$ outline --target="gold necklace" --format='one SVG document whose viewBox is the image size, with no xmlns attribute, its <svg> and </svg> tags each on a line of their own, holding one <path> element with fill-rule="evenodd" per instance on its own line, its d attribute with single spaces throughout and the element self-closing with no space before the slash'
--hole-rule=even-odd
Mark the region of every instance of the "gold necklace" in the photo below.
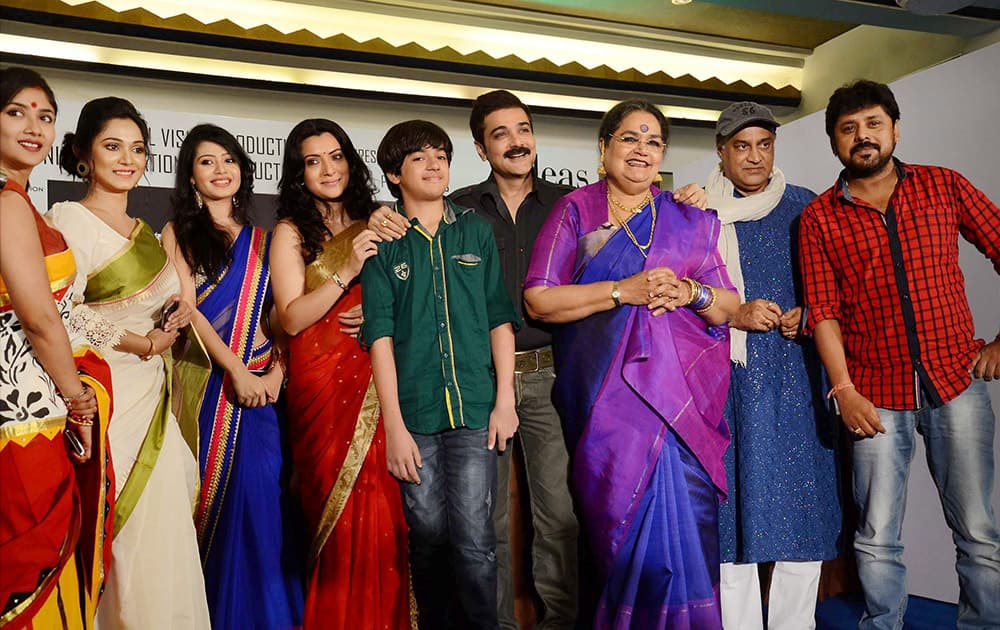
<svg viewBox="0 0 1000 630">
<path fill-rule="evenodd" d="M 622 220 L 613 206 L 609 206 L 613 217 L 625 231 L 628 237 L 639 250 L 645 260 L 648 256 L 647 251 L 650 247 L 652 242 L 656 224 L 657 212 L 655 203 L 650 193 L 648 203 L 650 204 L 652 213 L 649 239 L 645 245 L 641 245 L 629 226 L 628 223 Z"/>
<path fill-rule="evenodd" d="M 636 214 L 640 213 L 644 207 L 652 202 L 652 194 L 647 190 L 643 200 L 637 205 L 632 207 L 628 207 L 623 204 L 612 195 L 610 188 L 608 189 L 607 195 L 609 202 L 625 212 Z"/>
</svg>

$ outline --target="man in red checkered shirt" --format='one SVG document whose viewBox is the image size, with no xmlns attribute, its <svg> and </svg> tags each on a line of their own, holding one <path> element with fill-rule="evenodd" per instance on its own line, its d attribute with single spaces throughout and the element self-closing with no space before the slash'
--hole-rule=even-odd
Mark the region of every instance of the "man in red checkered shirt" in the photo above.
<svg viewBox="0 0 1000 630">
<path fill-rule="evenodd" d="M 929 463 L 957 549 L 957 569 L 961 591 L 958 616 L 959 628 L 1000 628 L 1000 538 L 990 501 L 994 474 L 994 415 L 984 381 L 1000 378 L 1000 334 L 990 344 L 976 338 L 959 262 L 958 235 L 964 236 L 993 261 L 1000 273 L 1000 213 L 994 204 L 957 172 L 945 168 L 905 164 L 892 156 L 899 137 L 899 108 L 888 86 L 861 80 L 832 94 L 826 112 L 826 128 L 833 150 L 844 166 L 837 183 L 806 207 L 801 219 L 800 248 L 808 327 L 814 334 L 845 427 L 854 434 L 853 464 L 854 496 L 860 514 L 854 545 L 867 607 L 859 628 L 902 629 L 907 597 L 901 538 L 907 479 L 916 430 L 923 436 Z"/>
</svg>

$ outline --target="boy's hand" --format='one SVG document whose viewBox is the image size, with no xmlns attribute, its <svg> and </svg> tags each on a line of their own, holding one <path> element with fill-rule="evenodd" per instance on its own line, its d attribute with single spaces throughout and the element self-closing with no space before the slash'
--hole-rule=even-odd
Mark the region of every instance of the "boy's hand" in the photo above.
<svg viewBox="0 0 1000 630">
<path fill-rule="evenodd" d="M 497 404 L 491 413 L 489 422 L 488 439 L 488 449 L 492 451 L 495 445 L 499 452 L 505 452 L 509 439 L 513 438 L 519 425 L 519 421 L 513 406 Z"/>
<path fill-rule="evenodd" d="M 422 461 L 419 450 L 408 430 L 394 431 L 386 430 L 386 448 L 388 469 L 391 475 L 401 481 L 413 483 L 420 485 L 421 481 L 417 470 L 422 467 Z"/>
</svg>

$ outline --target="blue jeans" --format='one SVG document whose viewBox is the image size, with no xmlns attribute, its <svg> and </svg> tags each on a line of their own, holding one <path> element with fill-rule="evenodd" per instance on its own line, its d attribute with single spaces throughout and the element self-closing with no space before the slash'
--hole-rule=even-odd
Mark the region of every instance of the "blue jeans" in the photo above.
<svg viewBox="0 0 1000 630">
<path fill-rule="evenodd" d="M 420 629 L 425 630 L 441 630 L 453 627 L 467 627 L 493 630 L 497 628 L 497 592 L 496 539 L 492 520 L 497 483 L 496 451 L 487 450 L 488 429 L 473 430 L 461 428 L 430 435 L 412 434 L 422 457 L 422 468 L 418 469 L 421 484 L 400 483 L 404 512 L 409 528 L 409 553 L 414 594 L 417 602 Z M 462 611 L 454 611 L 453 604 L 457 599 Z"/>
<path fill-rule="evenodd" d="M 994 469 L 993 448 L 995 421 L 985 382 L 974 379 L 968 389 L 944 406 L 913 411 L 877 409 L 886 433 L 870 438 L 855 438 L 853 455 L 854 498 L 859 510 L 859 519 L 854 544 L 859 574 L 865 595 L 866 610 L 859 624 L 862 629 L 901 629 L 907 601 L 906 572 L 901 560 L 903 550 L 901 532 L 906 500 L 907 481 L 915 444 L 914 429 L 923 436 L 930 471 L 939 492 L 947 524 L 952 531 L 957 553 L 957 571 L 961 590 L 958 611 L 958 628 L 1000 628 L 1000 536 L 991 504 Z"/>
</svg>

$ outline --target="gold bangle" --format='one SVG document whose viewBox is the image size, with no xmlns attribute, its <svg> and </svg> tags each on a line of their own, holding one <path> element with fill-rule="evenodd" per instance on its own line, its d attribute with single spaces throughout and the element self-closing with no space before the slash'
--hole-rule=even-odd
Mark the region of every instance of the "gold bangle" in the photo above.
<svg viewBox="0 0 1000 630">
<path fill-rule="evenodd" d="M 688 301 L 683 305 L 686 307 L 691 305 L 696 300 L 698 295 L 700 292 L 701 283 L 689 277 L 685 277 L 681 279 L 688 284 L 690 288 L 690 293 Z"/>
<path fill-rule="evenodd" d="M 348 286 L 342 279 L 337 272 L 333 272 L 332 278 L 337 285 L 345 292 L 348 290 Z"/>
<path fill-rule="evenodd" d="M 716 300 L 716 293 L 714 288 L 710 285 L 703 285 L 710 293 L 710 299 L 708 303 L 703 307 L 694 311 L 698 314 L 703 314 L 710 310 L 713 307 Z"/>
<path fill-rule="evenodd" d="M 140 360 L 147 361 L 151 359 L 154 353 L 155 348 L 155 344 L 151 338 L 150 338 L 148 333 L 144 336 L 149 342 L 149 347 L 146 353 L 139 356 Z"/>
<path fill-rule="evenodd" d="M 80 426 L 88 427 L 93 426 L 94 423 L 93 420 L 85 420 L 81 418 L 76 417 L 75 415 L 69 414 L 67 417 L 67 421 Z"/>
</svg>

